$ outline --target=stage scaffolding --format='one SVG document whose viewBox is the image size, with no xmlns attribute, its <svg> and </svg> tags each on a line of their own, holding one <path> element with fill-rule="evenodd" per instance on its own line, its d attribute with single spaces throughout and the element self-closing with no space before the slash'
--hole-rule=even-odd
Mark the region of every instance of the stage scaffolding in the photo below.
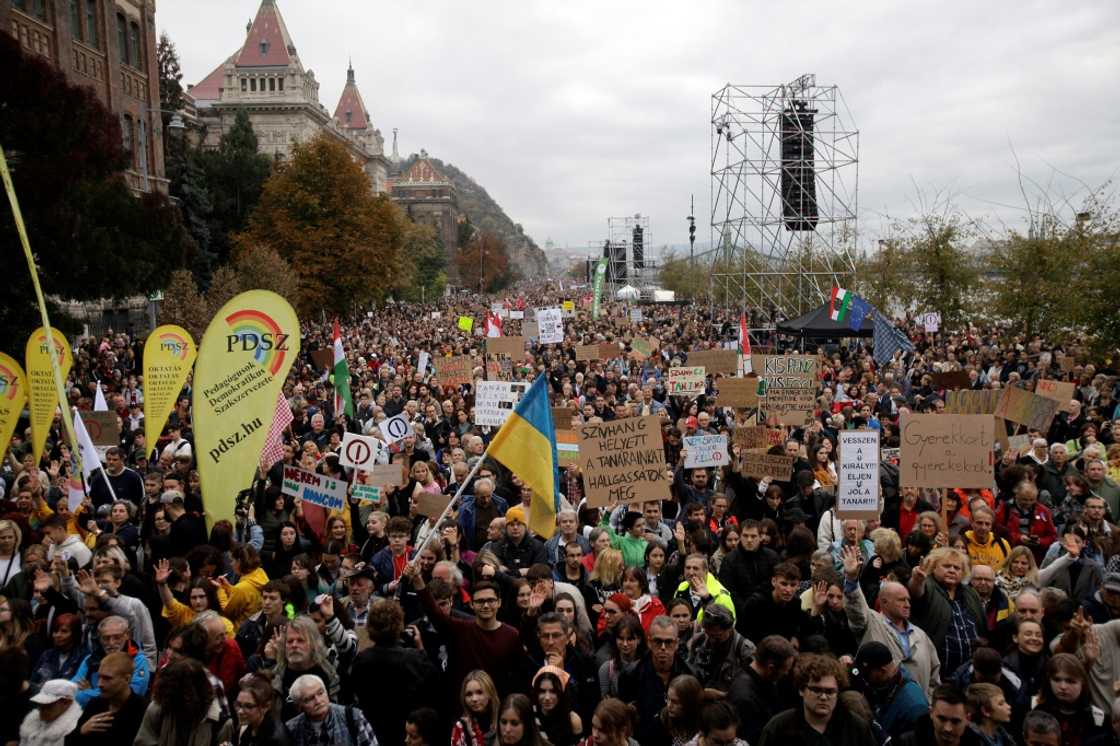
<svg viewBox="0 0 1120 746">
<path fill-rule="evenodd" d="M 650 217 L 636 214 L 632 216 L 620 217 L 609 217 L 607 238 L 599 246 L 598 256 L 610 258 L 607 274 L 607 284 L 613 291 L 627 284 L 639 289 L 650 287 L 657 284 L 657 263 L 650 258 L 652 247 L 652 234 L 650 228 Z M 641 248 L 636 247 L 636 231 L 640 231 Z"/>
<path fill-rule="evenodd" d="M 711 301 L 718 306 L 750 307 L 771 318 L 797 316 L 827 298 L 832 286 L 850 283 L 854 269 L 858 200 L 858 131 L 837 86 L 818 85 L 811 73 L 784 85 L 726 85 L 711 96 L 711 249 L 696 258 L 711 268 Z"/>
</svg>

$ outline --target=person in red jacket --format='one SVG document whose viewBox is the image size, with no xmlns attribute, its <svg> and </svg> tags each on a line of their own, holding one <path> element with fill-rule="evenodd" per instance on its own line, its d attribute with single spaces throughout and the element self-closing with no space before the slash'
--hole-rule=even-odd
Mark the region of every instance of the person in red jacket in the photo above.
<svg viewBox="0 0 1120 746">
<path fill-rule="evenodd" d="M 1033 482 L 1025 479 L 1017 484 L 1014 489 L 1014 500 L 1000 505 L 997 511 L 996 520 L 996 531 L 1006 538 L 1013 547 L 1021 545 L 1030 548 L 1036 560 L 1040 565 L 1049 547 L 1058 537 L 1050 509 L 1038 502 L 1038 490 Z"/>
</svg>

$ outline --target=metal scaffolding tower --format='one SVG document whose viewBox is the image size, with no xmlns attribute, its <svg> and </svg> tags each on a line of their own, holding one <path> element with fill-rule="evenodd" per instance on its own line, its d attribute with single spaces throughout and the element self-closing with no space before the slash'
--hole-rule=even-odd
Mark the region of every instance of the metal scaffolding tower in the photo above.
<svg viewBox="0 0 1120 746">
<path fill-rule="evenodd" d="M 607 283 L 613 290 L 627 284 L 639 289 L 650 287 L 656 284 L 657 276 L 657 263 L 650 259 L 652 240 L 649 217 L 636 214 L 631 217 L 608 217 L 608 235 L 601 247 L 600 256 L 607 256 L 610 260 L 607 273 Z"/>
<path fill-rule="evenodd" d="M 711 136 L 711 248 L 702 258 L 711 265 L 711 301 L 721 306 L 750 307 L 770 316 L 790 317 L 803 313 L 826 298 L 833 285 L 845 285 L 854 271 L 858 199 L 858 131 L 837 86 L 818 85 L 810 73 L 782 86 L 726 85 L 712 95 Z"/>
</svg>

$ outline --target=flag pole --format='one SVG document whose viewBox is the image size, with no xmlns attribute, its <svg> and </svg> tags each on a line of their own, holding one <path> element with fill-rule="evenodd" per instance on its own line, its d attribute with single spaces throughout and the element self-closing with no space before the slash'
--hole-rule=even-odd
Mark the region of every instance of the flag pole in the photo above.
<svg viewBox="0 0 1120 746">
<path fill-rule="evenodd" d="M 489 444 L 487 444 L 487 448 L 477 461 L 459 486 L 456 492 L 439 516 L 435 522 L 435 530 L 429 531 L 427 536 L 423 542 L 415 549 L 414 557 L 418 557 L 421 552 L 427 547 L 433 537 L 439 534 L 439 525 L 449 514 L 452 508 L 458 501 L 466 487 L 471 481 L 485 460 L 489 450 Z"/>
</svg>

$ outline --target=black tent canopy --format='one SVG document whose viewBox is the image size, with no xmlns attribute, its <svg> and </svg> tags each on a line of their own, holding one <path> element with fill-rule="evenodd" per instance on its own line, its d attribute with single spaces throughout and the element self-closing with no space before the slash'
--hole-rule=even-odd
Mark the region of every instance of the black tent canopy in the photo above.
<svg viewBox="0 0 1120 746">
<path fill-rule="evenodd" d="M 874 332 L 874 326 L 870 313 L 865 317 L 858 331 L 853 331 L 849 326 L 847 317 L 843 322 L 833 321 L 830 316 L 828 303 L 795 319 L 786 320 L 777 324 L 777 332 L 809 339 L 841 338 L 848 337 L 872 337 Z"/>
</svg>

